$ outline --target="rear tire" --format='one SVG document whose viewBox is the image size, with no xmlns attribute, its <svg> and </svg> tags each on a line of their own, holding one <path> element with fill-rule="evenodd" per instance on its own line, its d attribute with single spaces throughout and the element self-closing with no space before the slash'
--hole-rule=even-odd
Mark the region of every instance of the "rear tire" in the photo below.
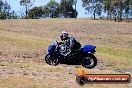
<svg viewBox="0 0 132 88">
<path fill-rule="evenodd" d="M 89 69 L 93 68 L 97 65 L 97 61 L 96 57 L 92 54 L 87 54 L 83 57 L 82 62 L 82 66 Z"/>
</svg>

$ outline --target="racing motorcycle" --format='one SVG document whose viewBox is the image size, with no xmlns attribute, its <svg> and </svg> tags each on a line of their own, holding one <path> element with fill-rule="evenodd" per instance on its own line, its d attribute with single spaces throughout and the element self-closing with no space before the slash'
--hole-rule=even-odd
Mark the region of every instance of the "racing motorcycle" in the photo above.
<svg viewBox="0 0 132 88">
<path fill-rule="evenodd" d="M 95 67 L 97 64 L 97 60 L 95 56 L 94 55 L 96 46 L 92 45 L 85 45 L 81 47 L 80 48 L 80 49 L 72 51 L 69 51 L 71 50 L 64 45 L 66 44 L 61 43 L 63 44 L 58 43 L 57 41 L 53 41 L 48 47 L 48 51 L 45 57 L 45 61 L 47 64 L 55 66 L 59 64 L 72 64 L 81 65 L 86 68 L 90 69 Z"/>
</svg>

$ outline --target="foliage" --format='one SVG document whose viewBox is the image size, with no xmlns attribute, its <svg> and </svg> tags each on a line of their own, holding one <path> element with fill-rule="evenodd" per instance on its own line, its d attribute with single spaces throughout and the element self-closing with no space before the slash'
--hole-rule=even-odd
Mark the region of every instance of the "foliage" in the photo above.
<svg viewBox="0 0 132 88">
<path fill-rule="evenodd" d="M 128 19 L 128 16 L 129 14 L 132 15 L 132 0 L 123 0 L 124 10 L 125 8 L 126 19 Z"/>
<path fill-rule="evenodd" d="M 76 14 L 78 14 L 76 10 L 73 8 L 73 4 L 74 4 L 72 0 L 61 0 L 59 8 L 60 10 L 61 16 L 65 18 L 75 18 L 76 16 Z"/>
<path fill-rule="evenodd" d="M 108 10 L 111 11 L 111 14 L 114 15 L 115 21 L 118 20 L 116 21 L 121 21 L 123 17 L 123 16 L 127 18 L 126 19 L 128 18 L 128 14 L 130 14 L 129 10 L 130 12 L 130 8 L 132 8 L 131 1 L 129 0 L 112 0 L 111 3 L 111 8 Z M 112 13 L 112 11 L 113 11 L 113 12 Z"/>
<path fill-rule="evenodd" d="M 9 3 L 6 1 L 2 2 L 4 1 L 0 0 L 0 19 L 4 19 L 9 18 L 10 14 L 11 7 Z"/>
<path fill-rule="evenodd" d="M 55 18 L 59 17 L 59 13 L 60 15 L 59 11 L 58 6 L 59 8 L 59 3 L 54 0 L 50 0 L 46 5 L 37 7 L 33 7 L 30 11 L 29 9 L 28 16 L 30 18 L 37 19 L 41 17 L 45 17 L 46 19 L 46 17 Z"/>
<path fill-rule="evenodd" d="M 2 10 L 3 2 L 4 1 L 0 0 L 0 13 Z"/>
<path fill-rule="evenodd" d="M 6 19 L 6 13 L 4 12 L 0 12 L 0 19 Z"/>
<path fill-rule="evenodd" d="M 35 1 L 36 0 L 20 0 L 20 5 L 23 7 L 21 12 L 20 10 L 19 12 L 21 15 L 22 16 L 18 15 L 22 18 L 26 18 L 37 19 L 42 17 L 43 18 L 48 18 L 46 17 L 53 18 L 76 18 L 78 14 L 78 13 L 74 7 L 73 8 L 74 4 L 76 7 L 76 2 L 73 0 L 60 0 L 60 3 L 59 3 L 54 0 L 49 0 L 49 2 L 45 5 L 40 6 L 32 7 Z M 83 4 L 82 5 L 88 13 L 88 14 L 92 14 L 92 15 L 96 20 L 96 16 L 100 17 L 106 13 L 107 15 L 107 19 L 109 20 L 114 19 L 116 21 L 122 21 L 122 19 L 127 19 L 132 17 L 132 0 L 82 0 Z M 5 1 L 0 0 L 0 12 L 2 16 L 2 18 L 10 19 L 14 19 L 18 18 L 16 12 L 12 10 L 10 4 L 5 0 Z M 4 14 L 6 15 L 5 17 L 3 16 Z"/>
<path fill-rule="evenodd" d="M 10 12 L 11 8 L 10 4 L 6 1 L 3 3 L 3 12 L 7 13 L 6 14 L 6 18 L 8 18 L 9 20 L 10 16 Z"/>
<path fill-rule="evenodd" d="M 128 15 L 131 15 L 132 1 L 130 0 L 82 0 L 83 2 L 83 4 L 82 4 L 89 13 L 93 13 L 94 17 L 95 20 L 95 17 L 96 13 L 99 17 L 103 11 L 104 9 L 104 13 L 107 13 L 107 19 L 108 19 L 112 20 L 110 19 L 114 18 L 116 22 L 116 20 L 121 21 L 124 15 L 125 15 L 126 18 L 128 18 Z"/>
<path fill-rule="evenodd" d="M 48 6 L 46 5 L 44 5 L 42 11 L 43 9 L 43 17 L 46 17 L 44 18 L 49 17 L 49 11 L 50 13 Z"/>
<path fill-rule="evenodd" d="M 94 18 L 94 20 L 96 15 L 100 16 L 102 12 L 102 8 L 103 0 L 82 0 L 83 2 L 83 7 L 85 7 L 85 8 L 88 12 L 93 14 Z"/>
<path fill-rule="evenodd" d="M 18 18 L 16 13 L 14 12 L 16 11 L 11 11 L 10 13 L 10 17 L 8 18 L 13 19 L 17 19 Z"/>
<path fill-rule="evenodd" d="M 59 3 L 54 0 L 50 0 L 50 1 L 46 6 L 45 8 L 44 6 L 44 11 L 47 12 L 46 15 L 47 13 L 50 18 L 55 18 L 59 17 L 59 13 L 58 6 L 59 8 Z"/>
<path fill-rule="evenodd" d="M 27 19 L 28 12 L 33 5 L 35 1 L 36 0 L 31 1 L 33 0 L 20 0 L 20 5 L 24 7 L 26 17 Z"/>
<path fill-rule="evenodd" d="M 41 17 L 42 17 L 43 12 L 42 7 L 33 7 L 30 11 L 29 9 L 28 16 L 28 17 L 33 19 L 37 19 Z"/>
</svg>

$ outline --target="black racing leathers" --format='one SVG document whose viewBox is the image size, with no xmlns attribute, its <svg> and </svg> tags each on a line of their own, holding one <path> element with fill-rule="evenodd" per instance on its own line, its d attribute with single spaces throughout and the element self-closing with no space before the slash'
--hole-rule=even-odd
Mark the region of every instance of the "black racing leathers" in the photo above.
<svg viewBox="0 0 132 88">
<path fill-rule="evenodd" d="M 67 39 L 63 41 L 63 42 L 67 49 L 71 49 L 69 50 L 71 51 L 67 52 L 66 57 L 68 55 L 75 50 L 78 50 L 81 46 L 81 44 L 75 40 L 76 39 L 72 37 L 68 37 Z"/>
</svg>

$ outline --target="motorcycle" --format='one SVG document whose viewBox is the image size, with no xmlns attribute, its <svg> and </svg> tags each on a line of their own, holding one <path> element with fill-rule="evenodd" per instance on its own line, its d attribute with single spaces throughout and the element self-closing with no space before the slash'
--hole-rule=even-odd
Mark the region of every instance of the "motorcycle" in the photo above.
<svg viewBox="0 0 132 88">
<path fill-rule="evenodd" d="M 45 57 L 45 61 L 47 64 L 55 66 L 59 64 L 72 64 L 81 65 L 86 68 L 90 69 L 95 67 L 97 64 L 97 60 L 95 56 L 94 55 L 96 51 L 95 50 L 96 46 L 92 45 L 85 45 L 81 47 L 80 48 L 80 49 L 72 51 L 69 51 L 71 50 L 67 48 L 63 43 L 61 44 L 56 41 L 52 42 L 48 47 L 48 51 Z"/>
</svg>

